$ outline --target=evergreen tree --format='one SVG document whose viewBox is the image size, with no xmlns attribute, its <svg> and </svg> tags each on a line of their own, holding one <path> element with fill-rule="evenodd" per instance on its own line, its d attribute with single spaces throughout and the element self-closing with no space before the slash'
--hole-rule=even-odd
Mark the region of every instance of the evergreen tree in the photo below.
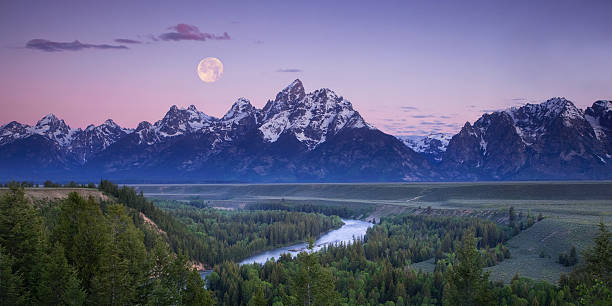
<svg viewBox="0 0 612 306">
<path fill-rule="evenodd" d="M 138 295 L 137 289 L 137 284 L 145 282 L 147 269 L 146 262 L 146 250 L 143 241 L 142 233 L 136 229 L 122 205 L 114 204 L 107 207 L 106 220 L 110 232 L 108 244 L 104 249 L 104 253 L 100 260 L 98 269 L 99 273 L 95 276 L 92 285 L 94 294 L 99 304 L 118 305 L 130 304 L 135 303 Z"/>
<path fill-rule="evenodd" d="M 15 261 L 10 254 L 6 253 L 0 244 L 0 306 L 26 305 L 30 303 L 30 293 L 23 284 L 23 279 L 21 275 L 13 271 L 13 267 Z"/>
<path fill-rule="evenodd" d="M 37 298 L 41 304 L 50 305 L 81 305 L 85 302 L 86 295 L 80 284 L 80 280 L 77 278 L 77 274 L 74 268 L 68 264 L 64 253 L 64 249 L 58 242 L 52 247 L 51 254 L 44 256 L 40 277 L 40 281 L 37 287 Z"/>
<path fill-rule="evenodd" d="M 461 246 L 457 251 L 457 258 L 456 262 L 447 273 L 447 285 L 444 289 L 444 305 L 490 305 L 492 302 L 488 273 L 483 273 L 483 265 L 480 254 L 476 248 L 476 242 L 473 231 L 471 230 L 464 234 Z"/>
<path fill-rule="evenodd" d="M 41 219 L 38 213 L 34 207 L 30 205 L 24 195 L 23 189 L 19 188 L 13 188 L 8 192 L 0 197 L 0 245 L 11 258 L 13 270 L 12 273 L 19 276 L 23 282 L 23 287 L 31 289 L 36 287 L 39 281 L 40 267 L 39 262 L 43 255 L 44 250 L 45 238 Z"/>
<path fill-rule="evenodd" d="M 599 235 L 594 239 L 595 245 L 584 253 L 585 267 L 586 271 L 593 277 L 604 282 L 607 286 L 612 287 L 612 244 L 610 240 L 611 234 L 606 228 L 606 227 L 602 220 L 599 225 Z"/>
<path fill-rule="evenodd" d="M 298 264 L 297 271 L 293 279 L 292 289 L 299 305 L 335 305 L 338 300 L 338 293 L 336 292 L 332 274 L 330 270 L 322 267 L 318 261 L 318 253 L 301 252 L 297 257 Z M 308 249 L 312 251 L 314 240 L 310 237 Z"/>
<path fill-rule="evenodd" d="M 110 231 L 98 204 L 91 198 L 85 200 L 76 193 L 69 193 L 68 197 L 62 204 L 58 224 L 54 227 L 53 240 L 61 243 L 65 250 L 68 263 L 74 266 L 77 270 L 78 276 L 82 283 L 83 287 L 88 294 L 92 294 L 93 282 L 94 278 L 100 271 L 101 260 L 108 252 L 108 248 L 111 240 Z"/>
<path fill-rule="evenodd" d="M 264 306 L 268 305 L 268 303 L 266 299 L 262 288 L 258 287 L 255 292 L 255 293 L 251 298 L 248 304 L 248 306 Z"/>
</svg>

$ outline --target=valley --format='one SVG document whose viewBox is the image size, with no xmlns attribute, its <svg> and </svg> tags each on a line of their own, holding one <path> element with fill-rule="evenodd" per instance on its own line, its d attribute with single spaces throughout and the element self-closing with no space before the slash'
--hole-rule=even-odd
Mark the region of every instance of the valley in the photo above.
<svg viewBox="0 0 612 306">
<path fill-rule="evenodd" d="M 585 266 L 593 266 L 594 241 L 605 236 L 605 227 L 612 223 L 611 182 L 521 182 L 342 184 L 124 185 L 103 181 L 94 189 L 91 184 L 81 188 L 47 187 L 19 189 L 17 182 L 0 191 L 0 225 L 5 226 L 16 213 L 15 209 L 27 211 L 28 218 L 18 218 L 16 222 L 40 222 L 41 231 L 48 232 L 41 239 L 57 243 L 66 226 L 78 226 L 78 237 L 94 232 L 105 239 L 102 245 L 93 240 L 61 242 L 67 247 L 87 243 L 113 255 L 116 260 L 138 261 L 139 266 L 165 270 L 161 276 L 147 269 L 135 271 L 109 268 L 103 257 L 97 257 L 91 266 L 75 266 L 81 286 L 100 292 L 81 291 L 78 298 L 93 302 L 112 296 L 106 287 L 99 287 L 98 278 L 112 277 L 110 273 L 122 273 L 143 281 L 150 277 L 163 283 L 137 290 L 143 295 L 133 295 L 136 284 L 125 287 L 123 296 L 130 301 L 152 301 L 159 298 L 171 299 L 176 281 L 187 281 L 193 286 L 177 296 L 183 303 L 198 291 L 207 306 L 214 301 L 221 305 L 247 305 L 257 298 L 279 305 L 293 305 L 302 295 L 303 282 L 317 284 L 315 291 L 323 301 L 351 305 L 374 304 L 393 301 L 400 305 L 428 303 L 438 305 L 449 294 L 445 286 L 466 260 L 476 260 L 468 267 L 484 277 L 478 281 L 485 287 L 479 295 L 508 301 L 527 298 L 539 292 L 535 300 L 539 303 L 575 302 L 583 294 L 573 289 Z M 49 255 L 44 261 L 66 258 L 71 267 L 91 255 L 87 252 Z M 131 260 L 118 243 L 137 243 L 140 258 Z M 20 242 L 12 239 L 25 228 L 19 225 L 0 234 L 9 245 Z M 98 223 L 94 229 L 82 222 L 92 211 Z M 113 236 L 117 227 L 129 227 L 130 236 Z M 42 301 L 50 298 L 41 293 L 18 287 Z M 70 297 L 72 287 L 62 287 L 63 295 Z M 159 255 L 170 258 L 170 266 L 160 260 Z M 29 274 L 28 285 L 38 281 Z M 562 257 L 572 263 L 560 264 Z"/>
<path fill-rule="evenodd" d="M 561 274 L 570 272 L 572 267 L 565 267 L 557 263 L 558 254 L 566 252 L 574 245 L 580 253 L 588 247 L 597 232 L 597 224 L 601 221 L 608 225 L 612 224 L 612 182 L 600 181 L 580 182 L 503 182 L 446 183 L 322 184 L 232 184 L 210 185 L 203 184 L 129 185 L 149 198 L 188 202 L 192 201 L 205 203 L 213 207 L 240 209 L 260 203 L 283 203 L 291 205 L 312 204 L 333 207 L 351 207 L 354 211 L 352 217 L 378 222 L 383 217 L 402 214 L 423 216 L 483 218 L 501 224 L 507 222 L 507 210 L 513 206 L 518 213 L 535 216 L 541 213 L 546 218 L 507 241 L 512 257 L 490 268 L 492 279 L 509 282 L 515 274 L 556 284 Z M 435 266 L 431 260 L 413 266 L 432 273 Z"/>
</svg>

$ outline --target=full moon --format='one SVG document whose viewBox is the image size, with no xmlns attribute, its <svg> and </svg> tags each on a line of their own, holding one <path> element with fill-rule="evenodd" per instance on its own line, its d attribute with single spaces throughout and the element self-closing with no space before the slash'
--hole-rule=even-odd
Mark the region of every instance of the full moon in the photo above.
<svg viewBox="0 0 612 306">
<path fill-rule="evenodd" d="M 223 65 L 221 61 L 217 58 L 211 57 L 207 57 L 200 61 L 198 65 L 197 70 L 198 75 L 201 80 L 207 83 L 211 83 L 217 81 L 221 76 L 223 72 Z"/>
</svg>

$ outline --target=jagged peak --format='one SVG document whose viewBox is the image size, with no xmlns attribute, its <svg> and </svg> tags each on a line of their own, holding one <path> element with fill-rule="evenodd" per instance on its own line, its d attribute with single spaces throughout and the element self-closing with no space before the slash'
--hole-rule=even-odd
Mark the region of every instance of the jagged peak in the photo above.
<svg viewBox="0 0 612 306">
<path fill-rule="evenodd" d="M 104 121 L 103 125 L 114 127 L 119 127 L 119 125 L 115 123 L 112 119 L 108 119 Z"/>
<path fill-rule="evenodd" d="M 575 107 L 573 103 L 565 98 L 566 97 L 557 97 L 549 99 L 540 105 L 544 106 L 549 109 L 554 110 L 565 107 L 569 106 L 573 106 Z"/>
<path fill-rule="evenodd" d="M 39 126 L 48 125 L 55 122 L 60 122 L 60 120 L 53 114 L 51 112 L 43 117 L 37 122 L 36 126 Z M 62 123 L 64 121 L 62 120 L 61 120 Z"/>
<path fill-rule="evenodd" d="M 18 123 L 20 122 L 14 121 L 12 121 L 10 122 L 3 125 L 2 124 L 2 128 L 8 127 L 6 128 L 19 127 L 29 127 L 29 125 Z"/>
<path fill-rule="evenodd" d="M 526 120 L 526 116 L 529 117 L 535 116 L 536 117 L 553 117 L 562 116 L 569 119 L 581 117 L 583 114 L 582 110 L 578 109 L 573 102 L 563 97 L 556 97 L 547 100 L 539 104 L 534 104 L 528 103 L 519 107 L 513 107 L 503 111 L 507 113 L 515 120 Z"/>
<path fill-rule="evenodd" d="M 222 120 L 227 120 L 234 119 L 239 117 L 242 118 L 249 115 L 255 108 L 252 106 L 249 100 L 243 97 L 241 97 L 235 102 L 233 104 L 228 112 L 223 116 Z"/>
<path fill-rule="evenodd" d="M 165 115 L 162 121 L 166 121 L 177 116 L 188 116 L 188 118 L 182 118 L 190 121 L 194 120 L 199 121 L 203 121 L 214 120 L 216 119 L 198 110 L 196 106 L 193 104 L 186 108 L 180 108 L 176 105 L 172 105 L 169 110 Z"/>
<path fill-rule="evenodd" d="M 296 101 L 300 100 L 304 98 L 306 94 L 302 83 L 299 79 L 295 79 L 291 84 L 286 87 L 280 92 L 276 95 L 276 101 Z"/>
<path fill-rule="evenodd" d="M 593 103 L 592 108 L 598 108 L 596 109 L 606 110 L 612 108 L 612 101 L 608 100 L 598 100 Z"/>
<path fill-rule="evenodd" d="M 136 129 L 136 131 L 144 130 L 146 129 L 150 129 L 152 126 L 153 125 L 149 122 L 147 121 L 143 121 L 139 123 Z"/>
<path fill-rule="evenodd" d="M 299 90 L 300 89 L 304 90 L 303 84 L 300 79 L 296 79 L 284 89 L 283 90 L 283 91 L 287 91 L 291 90 L 295 88 Z"/>
</svg>

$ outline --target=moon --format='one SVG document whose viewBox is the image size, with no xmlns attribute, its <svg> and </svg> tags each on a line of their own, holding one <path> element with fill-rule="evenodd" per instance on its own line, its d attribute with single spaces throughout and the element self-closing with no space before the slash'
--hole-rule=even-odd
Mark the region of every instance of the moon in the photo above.
<svg viewBox="0 0 612 306">
<path fill-rule="evenodd" d="M 217 58 L 211 57 L 207 57 L 200 61 L 197 68 L 197 72 L 199 77 L 203 82 L 210 83 L 217 81 L 223 73 L 223 65 L 221 61 Z"/>
</svg>

